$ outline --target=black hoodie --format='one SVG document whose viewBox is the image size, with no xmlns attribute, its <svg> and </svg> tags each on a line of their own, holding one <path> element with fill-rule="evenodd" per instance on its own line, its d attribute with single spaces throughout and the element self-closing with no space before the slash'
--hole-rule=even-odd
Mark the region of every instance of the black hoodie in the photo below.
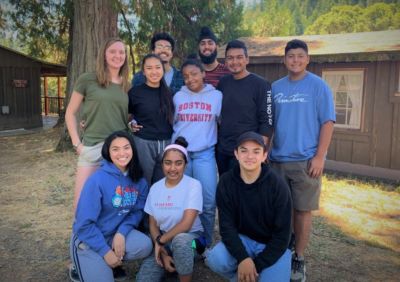
<svg viewBox="0 0 400 282">
<path fill-rule="evenodd" d="M 292 203 L 289 188 L 285 181 L 279 176 L 267 165 L 263 164 L 261 173 L 258 179 L 252 184 L 246 184 L 241 178 L 239 164 L 227 173 L 223 174 L 218 184 L 216 199 L 219 216 L 219 227 L 222 240 L 231 255 L 237 259 L 238 263 L 245 259 L 249 256 L 238 234 L 245 235 L 254 240 L 260 243 L 267 244 L 266 248 L 253 259 L 258 273 L 264 269 L 276 263 L 278 259 L 282 256 L 288 247 L 291 228 Z"/>
</svg>

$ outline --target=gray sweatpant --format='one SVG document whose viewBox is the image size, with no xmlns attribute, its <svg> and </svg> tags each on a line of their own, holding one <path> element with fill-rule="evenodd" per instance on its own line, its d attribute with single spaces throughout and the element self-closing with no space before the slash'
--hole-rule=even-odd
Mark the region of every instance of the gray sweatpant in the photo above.
<svg viewBox="0 0 400 282">
<path fill-rule="evenodd" d="M 76 235 L 72 235 L 70 246 L 71 257 L 79 275 L 81 282 L 89 282 L 93 281 L 100 282 L 113 282 L 114 280 L 112 268 L 110 267 L 100 255 L 78 239 Z M 125 255 L 122 260 L 130 260 L 141 259 L 148 256 L 151 252 L 153 247 L 151 239 L 144 234 L 134 229 L 126 237 Z"/>
<path fill-rule="evenodd" d="M 166 246 L 167 249 L 172 255 L 177 273 L 180 275 L 188 275 L 193 272 L 194 260 L 194 251 L 192 248 L 192 240 L 199 237 L 199 235 L 195 233 L 180 233 L 174 237 L 170 244 Z M 143 260 L 142 264 L 136 278 L 136 282 L 147 282 L 151 281 L 154 282 L 161 281 L 165 273 L 165 269 L 158 265 L 155 259 L 154 252 L 152 252 L 150 256 Z"/>
<path fill-rule="evenodd" d="M 148 183 L 149 187 L 154 183 L 163 178 L 164 176 L 162 169 L 161 163 L 163 152 L 166 146 L 170 144 L 172 140 L 147 140 L 133 135 L 136 147 L 138 152 L 138 156 L 140 163 L 142 167 L 144 176 Z"/>
</svg>

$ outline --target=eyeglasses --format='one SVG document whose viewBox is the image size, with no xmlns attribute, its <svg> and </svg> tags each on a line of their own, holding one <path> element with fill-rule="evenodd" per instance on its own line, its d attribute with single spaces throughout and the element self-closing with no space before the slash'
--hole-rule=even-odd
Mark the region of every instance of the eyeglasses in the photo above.
<svg viewBox="0 0 400 282">
<path fill-rule="evenodd" d="M 167 50 L 171 51 L 172 50 L 172 46 L 170 45 L 157 45 L 159 44 L 155 45 L 155 49 L 158 50 Z"/>
</svg>

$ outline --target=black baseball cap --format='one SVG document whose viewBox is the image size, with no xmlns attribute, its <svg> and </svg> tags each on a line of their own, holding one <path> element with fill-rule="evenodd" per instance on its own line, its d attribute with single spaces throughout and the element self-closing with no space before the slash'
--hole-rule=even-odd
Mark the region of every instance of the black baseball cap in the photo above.
<svg viewBox="0 0 400 282">
<path fill-rule="evenodd" d="M 236 149 L 243 143 L 247 141 L 251 141 L 255 142 L 260 145 L 265 149 L 266 149 L 266 145 L 265 145 L 263 137 L 259 134 L 255 132 L 251 131 L 249 131 L 240 135 L 237 140 L 236 147 L 235 147 Z"/>
</svg>

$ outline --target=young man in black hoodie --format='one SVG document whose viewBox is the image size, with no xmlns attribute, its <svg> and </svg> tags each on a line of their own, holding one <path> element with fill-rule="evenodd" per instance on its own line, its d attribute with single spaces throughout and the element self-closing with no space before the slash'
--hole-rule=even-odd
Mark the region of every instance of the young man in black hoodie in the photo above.
<svg viewBox="0 0 400 282">
<path fill-rule="evenodd" d="M 222 175 L 218 185 L 216 199 L 219 215 L 219 225 L 222 242 L 218 243 L 214 248 L 206 253 L 206 263 L 211 269 L 227 279 L 241 281 L 289 281 L 291 268 L 291 253 L 288 247 L 291 229 L 291 216 L 292 204 L 289 187 L 281 178 L 264 163 L 267 156 L 267 152 L 263 137 L 256 132 L 246 132 L 239 136 L 234 154 L 238 162 L 233 169 Z"/>
</svg>

